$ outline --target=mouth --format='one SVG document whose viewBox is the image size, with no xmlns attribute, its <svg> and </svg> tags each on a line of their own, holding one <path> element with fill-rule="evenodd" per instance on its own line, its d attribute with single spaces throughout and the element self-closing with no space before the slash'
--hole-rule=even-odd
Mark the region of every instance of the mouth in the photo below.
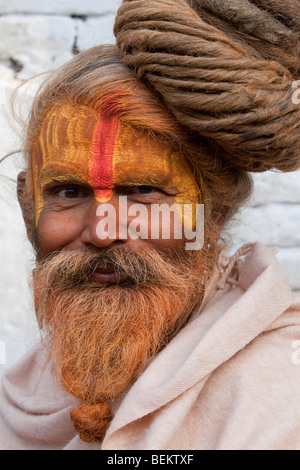
<svg viewBox="0 0 300 470">
<path fill-rule="evenodd" d="M 99 268 L 96 269 L 92 275 L 91 278 L 92 281 L 102 284 L 117 284 L 128 279 L 128 274 L 116 270 L 115 266 L 111 265 L 107 265 L 107 266 Z"/>
</svg>

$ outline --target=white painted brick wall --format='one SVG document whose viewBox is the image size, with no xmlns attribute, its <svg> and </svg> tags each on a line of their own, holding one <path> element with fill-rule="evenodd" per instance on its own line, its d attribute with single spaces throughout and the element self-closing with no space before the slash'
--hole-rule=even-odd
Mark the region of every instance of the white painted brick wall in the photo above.
<svg viewBox="0 0 300 470">
<path fill-rule="evenodd" d="M 16 197 L 16 177 L 21 167 L 21 163 L 16 157 L 3 162 L 0 166 L 0 288 L 0 341 L 4 341 L 6 348 L 6 355 L 7 365 L 14 363 L 25 351 L 37 335 L 31 298 L 29 291 L 29 282 L 33 256 L 27 239 L 21 214 Z M 3 73 L 3 67 L 0 66 L 0 76 L 5 78 L 5 82 L 0 81 L 0 123 L 1 157 L 6 153 L 19 148 L 19 141 L 7 118 L 9 108 L 8 103 L 11 91 L 16 85 L 13 79 L 13 73 L 9 76 L 9 72 Z M 1 365 L 0 357 L 0 376 L 6 365 Z"/>
<path fill-rule="evenodd" d="M 17 85 L 13 78 L 24 79 L 58 65 L 72 57 L 75 49 L 83 50 L 101 43 L 114 43 L 113 29 L 114 15 L 122 0 L 52 0 L 51 2 L 42 0 L 0 0 L 0 132 L 1 146 L 0 157 L 19 146 L 17 140 L 4 115 L 9 114 L 8 92 Z M 16 165 L 11 162 L 7 162 L 0 167 L 0 341 L 5 341 L 7 346 L 7 365 L 14 363 L 37 337 L 31 298 L 28 286 L 33 257 L 25 232 L 20 211 L 16 200 L 14 183 L 8 181 L 7 176 L 15 179 L 20 167 L 20 162 Z M 226 235 L 231 239 L 232 252 L 243 243 L 259 240 L 271 247 L 276 246 L 279 250 L 278 257 L 293 289 L 300 290 L 300 172 L 285 175 L 270 172 L 260 175 L 255 175 L 255 192 L 246 209 L 236 216 L 226 231 Z M 5 367 L 0 365 L 0 375 Z"/>
<path fill-rule="evenodd" d="M 23 68 L 18 78 L 27 78 L 37 73 L 43 72 L 55 64 L 59 65 L 72 57 L 72 49 L 74 42 L 76 23 L 77 22 L 68 17 L 59 16 L 23 15 L 5 15 L 0 17 L 0 30 L 1 34 L 0 49 L 0 61 L 5 64 L 10 65 L 14 62 L 23 66 Z"/>
<path fill-rule="evenodd" d="M 54 0 L 49 1 L 45 0 L 0 0 L 0 14 L 18 13 L 33 14 L 39 13 L 46 14 L 59 14 L 68 15 L 101 16 L 110 13 L 115 13 L 121 2 L 118 0 Z"/>
<path fill-rule="evenodd" d="M 111 43 L 115 43 L 115 38 L 113 34 L 113 27 L 115 18 L 115 14 L 109 14 L 103 17 L 87 18 L 86 21 L 78 21 L 77 38 L 77 44 L 78 48 L 82 51 L 100 44 Z"/>
</svg>

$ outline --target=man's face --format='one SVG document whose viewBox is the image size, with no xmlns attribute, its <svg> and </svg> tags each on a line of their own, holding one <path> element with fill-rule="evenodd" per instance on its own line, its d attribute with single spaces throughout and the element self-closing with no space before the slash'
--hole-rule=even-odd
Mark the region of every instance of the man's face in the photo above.
<svg viewBox="0 0 300 470">
<path fill-rule="evenodd" d="M 64 104 L 54 107 L 44 120 L 36 150 L 33 155 L 32 166 L 36 224 L 40 254 L 44 256 L 59 249 L 82 250 L 90 247 L 105 248 L 113 244 L 123 243 L 135 250 L 143 247 L 176 249 L 184 247 L 183 239 L 174 239 L 174 224 L 171 224 L 170 237 L 163 237 L 161 226 L 159 230 L 159 237 L 151 237 L 151 207 L 156 204 L 176 205 L 183 209 L 184 204 L 196 206 L 199 198 L 199 191 L 195 180 L 182 155 L 167 144 L 150 137 L 143 132 L 121 123 L 118 117 L 97 116 L 87 108 Z M 108 233 L 107 239 L 99 238 L 99 207 L 103 204 L 110 204 L 116 212 L 116 234 Z M 139 216 L 140 227 L 148 239 L 143 238 L 133 240 L 128 229 L 133 217 L 130 213 L 130 207 L 135 204 L 142 204 L 145 209 Z M 127 196 L 126 219 L 120 205 L 120 196 Z"/>
<path fill-rule="evenodd" d="M 196 305 L 201 301 L 204 290 L 204 280 L 214 263 L 213 257 L 208 264 L 205 250 L 193 252 L 186 251 L 184 239 L 176 239 L 171 228 L 169 237 L 164 237 L 159 223 L 158 237 L 152 240 L 150 231 L 147 238 L 133 238 L 129 229 L 133 217 L 130 210 L 138 203 L 143 216 L 138 223 L 152 228 L 151 222 L 153 205 L 177 205 L 174 219 L 182 216 L 180 208 L 187 204 L 194 206 L 198 203 L 198 190 L 196 182 L 183 157 L 169 145 L 121 123 L 117 117 L 96 116 L 88 108 L 65 105 L 54 107 L 43 122 L 38 144 L 32 156 L 32 169 L 38 256 L 33 278 L 36 308 L 40 325 L 51 346 L 51 355 L 54 371 L 63 387 L 83 404 L 72 413 L 73 424 L 84 441 L 101 440 L 109 422 L 108 405 L 123 394 L 150 360 L 160 351 L 185 323 Z M 117 221 L 122 227 L 122 237 L 118 226 L 115 235 L 102 238 L 99 232 L 99 211 L 106 203 L 115 209 Z M 120 197 L 127 196 L 126 210 L 119 205 Z M 193 216 L 186 222 L 193 225 Z"/>
</svg>

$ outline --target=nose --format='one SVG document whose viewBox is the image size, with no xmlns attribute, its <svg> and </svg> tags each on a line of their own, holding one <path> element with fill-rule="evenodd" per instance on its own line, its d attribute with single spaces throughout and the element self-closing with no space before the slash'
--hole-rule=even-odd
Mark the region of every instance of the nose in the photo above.
<svg viewBox="0 0 300 470">
<path fill-rule="evenodd" d="M 95 199 L 88 208 L 86 212 L 83 226 L 83 230 L 81 234 L 81 242 L 85 245 L 92 245 L 98 248 L 107 248 L 117 242 L 126 242 L 128 239 L 126 234 L 119 233 L 119 209 L 117 196 L 114 193 L 108 202 L 100 202 Z"/>
</svg>

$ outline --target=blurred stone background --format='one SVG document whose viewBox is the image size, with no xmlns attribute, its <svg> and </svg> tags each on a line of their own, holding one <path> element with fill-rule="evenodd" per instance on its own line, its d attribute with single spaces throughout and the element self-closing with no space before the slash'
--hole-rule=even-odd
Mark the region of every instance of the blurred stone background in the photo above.
<svg viewBox="0 0 300 470">
<path fill-rule="evenodd" d="M 44 72 L 61 64 L 80 51 L 99 44 L 114 42 L 113 29 L 114 17 L 121 0 L 54 0 L 50 2 L 42 0 L 0 0 L 0 134 L 1 140 L 0 159 L 7 153 L 18 149 L 20 136 L 16 124 L 11 118 L 10 101 L 11 94 L 18 84 L 36 74 Z M 34 311 L 29 288 L 30 274 L 33 264 L 33 255 L 27 240 L 20 212 L 15 195 L 15 179 L 22 166 L 21 156 L 16 155 L 6 160 L 0 167 L 0 345 L 6 344 L 6 365 L 0 365 L 0 375 L 8 365 L 13 364 L 36 340 L 38 335 L 34 319 Z M 271 248 L 277 247 L 279 251 L 277 256 L 293 289 L 300 290 L 300 172 L 285 175 L 271 172 L 255 176 L 255 190 L 251 201 L 226 229 L 225 234 L 229 241 L 232 252 L 245 243 L 259 240 Z M 19 97 L 20 106 L 26 111 L 33 96 L 37 81 L 24 88 Z M 2 351 L 0 347 L 0 362 L 4 362 Z"/>
</svg>

